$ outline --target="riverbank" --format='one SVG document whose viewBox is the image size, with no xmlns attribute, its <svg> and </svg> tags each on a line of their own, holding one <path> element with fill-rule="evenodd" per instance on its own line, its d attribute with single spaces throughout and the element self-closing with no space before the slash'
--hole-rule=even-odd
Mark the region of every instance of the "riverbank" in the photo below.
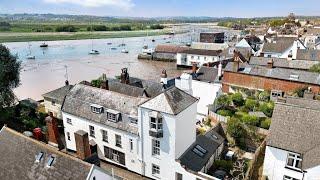
<svg viewBox="0 0 320 180">
<path fill-rule="evenodd" d="M 49 41 L 66 40 L 70 40 L 93 39 L 103 39 L 112 38 L 133 37 L 154 36 L 167 34 L 167 33 L 171 32 L 167 29 L 163 30 L 159 30 L 139 31 L 116 31 L 94 32 L 67 32 L 69 33 L 63 32 L 60 33 L 56 32 L 40 32 L 22 33 L 12 32 L 0 33 L 0 43 L 9 42 L 14 42 L 37 41 Z M 175 33 L 184 33 L 184 31 L 178 31 Z"/>
</svg>

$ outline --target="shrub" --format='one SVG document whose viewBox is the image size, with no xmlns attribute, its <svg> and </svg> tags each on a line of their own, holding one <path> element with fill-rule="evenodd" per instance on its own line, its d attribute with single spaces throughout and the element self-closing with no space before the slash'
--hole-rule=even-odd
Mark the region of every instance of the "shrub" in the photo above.
<svg viewBox="0 0 320 180">
<path fill-rule="evenodd" d="M 217 105 L 222 107 L 226 107 L 230 105 L 231 101 L 231 100 L 228 95 L 222 95 L 218 97 L 217 100 Z"/>
<path fill-rule="evenodd" d="M 256 108 L 254 107 L 258 107 L 259 104 L 258 103 L 256 100 L 248 99 L 246 99 L 245 103 L 245 107 L 248 108 L 249 111 L 252 111 Z"/>
<path fill-rule="evenodd" d="M 304 92 L 309 88 L 305 86 L 306 87 L 301 87 L 294 90 L 294 94 L 298 95 L 297 96 L 302 98 L 304 96 Z"/>
<path fill-rule="evenodd" d="M 234 106 L 242 106 L 244 103 L 244 99 L 241 93 L 234 93 L 236 94 L 232 94 L 231 97 L 232 102 L 236 105 Z"/>
<path fill-rule="evenodd" d="M 102 82 L 100 79 L 95 79 L 97 80 L 92 80 L 91 83 L 92 86 L 95 87 L 100 87 Z"/>
<path fill-rule="evenodd" d="M 243 115 L 241 119 L 243 123 L 244 122 L 246 124 L 255 126 L 258 125 L 259 121 L 259 118 L 255 116 L 252 116 L 248 114 L 244 114 L 246 115 Z"/>
<path fill-rule="evenodd" d="M 238 139 L 236 138 L 241 138 L 245 136 L 245 130 L 243 126 L 239 120 L 235 118 L 230 118 L 227 123 L 227 131 L 232 137 Z"/>
<path fill-rule="evenodd" d="M 261 121 L 260 126 L 260 127 L 265 129 L 269 129 L 269 128 L 271 124 L 271 120 L 272 119 L 268 118 L 263 121 Z"/>
<path fill-rule="evenodd" d="M 312 72 L 320 73 L 320 63 L 314 65 L 308 70 Z"/>
<path fill-rule="evenodd" d="M 259 100 L 264 101 L 269 101 L 270 99 L 270 92 L 266 91 L 261 92 L 258 96 Z"/>
<path fill-rule="evenodd" d="M 151 25 L 150 28 L 151 29 L 164 29 L 164 26 L 159 24 L 153 24 L 155 25 Z"/>
<path fill-rule="evenodd" d="M 77 30 L 75 26 L 71 25 L 64 25 L 56 27 L 56 32 L 76 32 Z"/>
<path fill-rule="evenodd" d="M 274 103 L 272 102 L 265 103 L 267 102 L 260 104 L 259 109 L 259 111 L 262 111 L 266 116 L 271 117 L 273 112 L 274 107 Z"/>
<path fill-rule="evenodd" d="M 220 110 L 218 110 L 217 113 L 218 114 L 222 116 L 230 116 L 230 117 L 234 115 L 234 112 L 230 110 L 222 109 Z"/>
<path fill-rule="evenodd" d="M 214 162 L 214 166 L 218 168 L 221 168 L 229 172 L 229 171 L 233 169 L 233 165 L 232 161 L 222 160 L 217 160 L 215 161 Z"/>
<path fill-rule="evenodd" d="M 104 25 L 93 25 L 95 26 L 91 26 L 87 27 L 87 31 L 93 31 L 91 30 L 96 31 L 106 31 L 110 29 Z"/>
</svg>

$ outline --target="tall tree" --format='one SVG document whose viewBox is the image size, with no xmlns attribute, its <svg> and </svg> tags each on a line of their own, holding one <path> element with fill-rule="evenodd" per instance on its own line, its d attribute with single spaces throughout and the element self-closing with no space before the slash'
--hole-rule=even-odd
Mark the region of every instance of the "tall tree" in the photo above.
<svg viewBox="0 0 320 180">
<path fill-rule="evenodd" d="M 20 80 L 20 74 L 21 64 L 18 60 L 17 62 L 17 57 L 11 54 L 9 49 L 3 45 L 1 43 L 0 46 L 0 109 L 13 104 L 15 99 L 15 96 L 13 92 L 13 89 L 19 86 Z"/>
</svg>

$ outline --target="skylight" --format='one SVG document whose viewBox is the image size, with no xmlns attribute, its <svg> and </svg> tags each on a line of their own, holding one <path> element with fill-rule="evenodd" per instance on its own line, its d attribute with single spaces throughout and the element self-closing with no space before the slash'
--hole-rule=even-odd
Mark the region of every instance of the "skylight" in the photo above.
<svg viewBox="0 0 320 180">
<path fill-rule="evenodd" d="M 199 156 L 199 157 L 203 157 L 207 152 L 208 151 L 199 145 L 197 145 L 193 148 L 193 152 Z"/>
<path fill-rule="evenodd" d="M 40 162 L 44 154 L 45 153 L 41 152 L 36 156 L 36 162 Z"/>
<path fill-rule="evenodd" d="M 51 167 L 55 159 L 55 156 L 54 158 L 51 154 L 50 156 L 47 163 L 47 167 Z"/>
<path fill-rule="evenodd" d="M 291 80 L 298 80 L 299 79 L 299 75 L 293 74 L 291 74 L 290 77 Z"/>
</svg>

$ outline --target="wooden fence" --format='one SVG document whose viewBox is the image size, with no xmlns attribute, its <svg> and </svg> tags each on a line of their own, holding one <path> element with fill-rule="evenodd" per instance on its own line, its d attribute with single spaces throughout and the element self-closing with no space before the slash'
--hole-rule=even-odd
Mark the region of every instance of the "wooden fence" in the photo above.
<svg viewBox="0 0 320 180">
<path fill-rule="evenodd" d="M 260 146 L 259 146 L 255 152 L 254 156 L 250 164 L 249 165 L 248 169 L 246 173 L 245 180 L 254 180 L 258 177 L 255 176 L 257 176 L 259 172 L 257 172 L 257 168 L 261 165 L 258 164 L 258 160 L 259 156 L 262 156 L 265 150 L 266 146 L 266 140 L 264 140 Z M 255 173 L 257 174 L 254 174 Z"/>
</svg>

